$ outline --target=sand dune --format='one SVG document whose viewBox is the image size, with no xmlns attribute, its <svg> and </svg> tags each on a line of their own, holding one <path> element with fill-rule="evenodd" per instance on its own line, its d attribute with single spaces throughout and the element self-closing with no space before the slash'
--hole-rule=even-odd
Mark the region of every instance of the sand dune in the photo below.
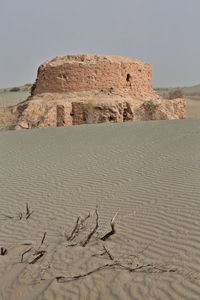
<svg viewBox="0 0 200 300">
<path fill-rule="evenodd" d="M 195 98 L 195 97 L 188 98 L 186 101 L 186 108 L 187 114 L 187 118 L 198 118 L 199 120 L 200 116 L 200 98 L 199 96 Z"/>
<path fill-rule="evenodd" d="M 5 92 L 1 90 L 0 91 L 0 107 L 5 107 L 9 106 L 14 105 L 26 99 L 31 94 L 27 91 L 11 92 L 7 90 Z"/>
<path fill-rule="evenodd" d="M 40 299 L 91 299 L 180 300 L 198 300 L 200 293 L 200 184 L 200 120 L 177 120 L 175 121 L 155 121 L 115 124 L 86 125 L 12 132 L 0 132 L 0 202 L 1 206 L 0 219 L 0 246 L 8 249 L 8 254 L 0 257 L 0 299 Z M 68 247 L 67 237 L 71 232 L 78 216 L 85 217 L 90 210 L 91 215 L 81 233 L 73 242 L 78 242 L 86 236 L 95 223 L 94 211 L 97 205 L 99 214 L 99 237 L 110 230 L 109 221 L 117 211 L 116 226 L 117 233 L 104 242 L 100 241 L 97 234 L 92 237 L 90 243 L 85 247 L 80 246 Z M 101 255 L 104 244 L 115 259 L 132 268 L 143 265 L 149 264 L 158 268 L 147 267 L 137 272 L 129 272 L 118 267 L 106 268 L 84 278 L 59 282 L 55 278 L 61 276 L 67 278 L 86 273 L 103 265 L 114 263 L 107 255 Z M 46 251 L 45 255 L 34 264 L 27 264 L 33 260 L 34 249 L 42 249 Z M 29 219 L 25 220 L 26 203 L 33 212 Z M 44 244 L 40 245 L 44 232 L 47 232 Z M 22 253 L 30 249 L 24 256 L 23 264 L 20 262 Z M 21 221 L 19 212 L 23 213 Z"/>
</svg>

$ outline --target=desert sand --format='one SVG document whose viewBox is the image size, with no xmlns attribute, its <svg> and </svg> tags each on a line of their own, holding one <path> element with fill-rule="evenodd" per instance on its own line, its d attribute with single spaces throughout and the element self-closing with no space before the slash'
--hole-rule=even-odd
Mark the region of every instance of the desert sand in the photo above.
<svg viewBox="0 0 200 300">
<path fill-rule="evenodd" d="M 0 131 L 0 163 L 1 203 L 0 222 L 1 229 L 0 238 L 0 246 L 8 253 L 0 256 L 0 300 L 88 299 L 181 300 L 198 300 L 200 293 L 200 184 L 200 120 L 187 119 L 183 120 L 90 125 L 42 129 L 34 129 L 30 131 Z M 90 216 L 84 223 L 78 235 L 73 240 L 68 241 L 78 217 L 84 219 L 90 211 Z M 99 227 L 86 246 L 82 247 L 81 243 L 95 227 L 95 208 L 99 215 Z M 115 222 L 116 233 L 104 241 L 100 240 L 110 229 L 110 221 L 116 213 Z M 106 265 L 103 269 L 82 278 L 74 278 Z M 37 251 L 46 251 L 39 259 Z M 27 218 L 26 204 L 31 215 Z"/>
<path fill-rule="evenodd" d="M 187 99 L 186 101 L 186 105 L 187 117 L 190 118 L 198 118 L 199 120 L 200 116 L 200 96 L 196 97 L 198 98 L 192 98 L 192 97 Z"/>
<path fill-rule="evenodd" d="M 7 91 L 9 90 L 4 91 L 2 88 L 0 91 L 0 107 L 5 107 L 9 106 L 14 105 L 26 99 L 30 94 L 30 93 L 26 91 L 13 92 Z"/>
</svg>

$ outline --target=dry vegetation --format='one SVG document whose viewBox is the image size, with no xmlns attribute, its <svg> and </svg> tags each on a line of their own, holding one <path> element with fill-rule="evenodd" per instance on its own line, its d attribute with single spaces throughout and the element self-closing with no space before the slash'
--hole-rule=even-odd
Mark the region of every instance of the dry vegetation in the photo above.
<svg viewBox="0 0 200 300">
<path fill-rule="evenodd" d="M 156 90 L 159 95 L 166 99 L 172 100 L 175 99 L 180 98 L 184 98 L 185 96 L 184 90 L 181 88 L 172 88 L 174 89 L 168 88 L 157 88 Z"/>
<path fill-rule="evenodd" d="M 174 96 L 184 96 L 193 99 L 193 98 L 200 99 L 200 85 L 196 85 L 196 86 L 177 88 L 157 88 L 156 90 L 160 96 L 164 97 L 165 99 L 169 99 L 170 97 L 170 95 Z"/>
<path fill-rule="evenodd" d="M 89 100 L 86 104 L 86 116 L 85 116 L 87 124 L 94 124 L 98 123 L 98 119 L 99 119 L 97 114 L 95 112 L 95 102 L 91 100 Z"/>
<path fill-rule="evenodd" d="M 84 273 L 80 272 L 80 274 L 60 276 L 56 273 L 52 281 L 55 280 L 59 283 L 65 283 L 80 279 L 91 275 L 92 274 L 103 270 L 110 269 L 117 270 L 115 269 L 124 270 L 133 273 L 139 272 L 152 273 L 180 273 L 180 269 L 164 265 L 148 263 L 144 264 L 139 264 L 134 261 L 134 259 L 143 253 L 148 248 L 141 249 L 139 253 L 133 254 L 127 257 L 126 252 L 124 257 L 116 257 L 108 248 L 107 241 L 111 239 L 114 234 L 117 240 L 116 222 L 117 212 L 110 222 L 110 229 L 103 235 L 98 232 L 99 228 L 99 213 L 97 209 L 92 213 L 88 213 L 84 218 L 78 217 L 73 228 L 69 234 L 65 235 L 64 247 L 70 248 L 72 252 L 77 253 L 74 249 L 76 247 L 86 247 L 91 243 L 91 247 L 94 243 L 99 246 L 99 252 L 91 255 L 91 259 L 103 257 L 108 259 L 108 262 L 91 269 Z M 30 246 L 20 254 L 19 260 L 22 264 L 29 265 L 40 264 L 41 260 L 49 253 L 48 246 L 46 242 L 48 232 L 44 232 L 40 242 L 37 247 L 30 243 L 20 245 Z M 31 212 L 27 203 L 25 211 L 15 216 L 4 215 L 5 219 L 11 219 L 20 221 L 23 217 L 27 221 L 31 216 L 33 212 L 32 210 Z M 47 269 L 40 271 L 42 272 L 37 280 L 46 280 L 45 274 L 46 270 L 52 267 L 49 264 Z M 3 247 L 1 247 L 1 255 L 7 255 L 10 250 Z M 88 220 L 92 221 L 93 226 L 88 228 Z"/>
<path fill-rule="evenodd" d="M 0 107 L 0 130 L 11 130 L 15 129 L 16 121 L 16 114 L 8 107 Z"/>
<path fill-rule="evenodd" d="M 146 114 L 152 116 L 155 112 L 157 108 L 159 105 L 154 103 L 152 100 L 148 100 L 150 101 L 146 101 L 143 105 L 144 109 Z"/>
<path fill-rule="evenodd" d="M 171 100 L 179 98 L 184 98 L 184 93 L 182 89 L 179 88 L 174 90 L 169 91 L 168 98 Z"/>
</svg>

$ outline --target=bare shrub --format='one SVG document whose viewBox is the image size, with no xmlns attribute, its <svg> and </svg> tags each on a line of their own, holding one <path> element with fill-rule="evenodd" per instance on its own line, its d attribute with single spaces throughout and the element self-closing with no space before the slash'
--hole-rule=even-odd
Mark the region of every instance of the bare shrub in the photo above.
<svg viewBox="0 0 200 300">
<path fill-rule="evenodd" d="M 169 91 L 168 96 L 169 99 L 171 100 L 179 98 L 183 98 L 184 96 L 183 89 L 182 91 L 179 87 L 178 89 L 176 89 Z"/>
<path fill-rule="evenodd" d="M 32 84 L 30 83 L 26 83 L 22 88 L 21 86 L 21 91 L 24 91 L 31 92 Z"/>
<path fill-rule="evenodd" d="M 10 89 L 10 92 L 16 92 L 20 91 L 20 88 L 18 87 L 14 87 Z"/>
<path fill-rule="evenodd" d="M 149 115 L 151 115 L 151 116 L 155 113 L 158 106 L 158 104 L 156 104 L 151 100 L 144 102 L 143 105 L 144 108 L 146 113 Z"/>
</svg>

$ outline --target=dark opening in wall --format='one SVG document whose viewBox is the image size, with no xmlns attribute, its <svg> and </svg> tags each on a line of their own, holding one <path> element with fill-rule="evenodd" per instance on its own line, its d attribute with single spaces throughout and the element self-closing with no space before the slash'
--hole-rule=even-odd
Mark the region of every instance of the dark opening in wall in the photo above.
<svg viewBox="0 0 200 300">
<path fill-rule="evenodd" d="M 131 77 L 132 76 L 128 73 L 126 77 L 126 81 L 129 82 L 130 82 Z"/>
</svg>

